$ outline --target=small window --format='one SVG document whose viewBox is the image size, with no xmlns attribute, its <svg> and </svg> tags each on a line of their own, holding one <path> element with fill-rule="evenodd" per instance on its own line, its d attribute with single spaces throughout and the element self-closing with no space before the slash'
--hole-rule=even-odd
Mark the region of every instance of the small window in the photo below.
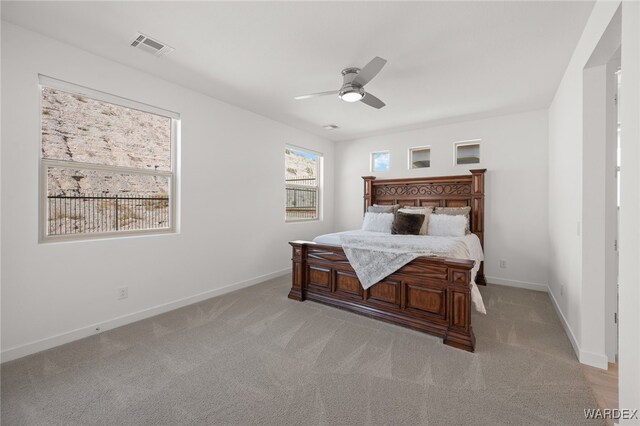
<svg viewBox="0 0 640 426">
<path fill-rule="evenodd" d="M 40 82 L 41 104 L 41 154 L 40 158 L 41 188 L 41 240 L 72 239 L 84 239 L 97 236 L 119 235 L 125 233 L 155 233 L 175 230 L 175 149 L 179 115 L 100 92 L 41 76 Z"/>
<path fill-rule="evenodd" d="M 480 163 L 480 145 L 479 141 L 470 141 L 468 142 L 462 142 L 454 144 L 455 150 L 455 158 L 454 165 L 462 165 L 475 164 Z"/>
<path fill-rule="evenodd" d="M 417 147 L 409 149 L 409 168 L 412 169 L 426 168 L 430 167 L 430 147 Z"/>
<path fill-rule="evenodd" d="M 390 155 L 389 151 L 382 151 L 376 152 L 371 153 L 371 172 L 385 172 L 389 170 L 390 166 Z"/>
<path fill-rule="evenodd" d="M 285 205 L 285 221 L 293 221 L 314 220 L 319 219 L 320 213 L 320 184 L 321 154 L 307 151 L 292 147 L 285 147 L 285 190 L 286 194 Z"/>
</svg>

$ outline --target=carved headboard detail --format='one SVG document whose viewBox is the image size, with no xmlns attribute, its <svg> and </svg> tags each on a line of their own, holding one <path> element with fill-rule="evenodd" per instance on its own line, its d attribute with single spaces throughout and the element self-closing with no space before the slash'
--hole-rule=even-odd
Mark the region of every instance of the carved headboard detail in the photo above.
<svg viewBox="0 0 640 426">
<path fill-rule="evenodd" d="M 486 169 L 475 169 L 468 175 L 432 177 L 423 177 L 392 179 L 377 179 L 373 176 L 364 176 L 364 211 L 373 204 L 388 205 L 394 204 L 420 206 L 460 207 L 471 206 L 470 223 L 470 230 L 477 235 L 484 247 L 484 181 Z"/>
</svg>

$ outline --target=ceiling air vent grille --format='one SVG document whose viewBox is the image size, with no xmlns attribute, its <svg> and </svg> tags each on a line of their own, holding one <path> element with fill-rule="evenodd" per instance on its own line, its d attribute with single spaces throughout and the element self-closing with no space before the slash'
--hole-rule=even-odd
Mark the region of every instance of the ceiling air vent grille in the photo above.
<svg viewBox="0 0 640 426">
<path fill-rule="evenodd" d="M 131 46 L 141 49 L 156 56 L 163 56 L 173 51 L 174 49 L 166 44 L 145 35 L 139 32 L 131 41 Z"/>
</svg>

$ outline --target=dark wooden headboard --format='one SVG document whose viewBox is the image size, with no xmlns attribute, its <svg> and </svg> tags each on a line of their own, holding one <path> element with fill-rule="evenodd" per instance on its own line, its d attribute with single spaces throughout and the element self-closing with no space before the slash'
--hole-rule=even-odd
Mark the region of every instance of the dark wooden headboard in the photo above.
<svg viewBox="0 0 640 426">
<path fill-rule="evenodd" d="M 364 211 L 373 204 L 387 205 L 398 204 L 402 205 L 452 207 L 471 206 L 470 230 L 478 236 L 484 247 L 484 203 L 485 189 L 484 180 L 486 169 L 470 170 L 470 175 L 389 179 L 377 179 L 373 176 L 364 176 Z"/>
</svg>

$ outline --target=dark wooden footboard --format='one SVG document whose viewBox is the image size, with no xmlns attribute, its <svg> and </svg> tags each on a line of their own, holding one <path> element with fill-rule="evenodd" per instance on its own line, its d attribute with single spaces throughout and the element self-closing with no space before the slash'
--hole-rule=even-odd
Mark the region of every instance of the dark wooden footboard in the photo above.
<svg viewBox="0 0 640 426">
<path fill-rule="evenodd" d="M 364 290 L 341 247 L 324 245 L 302 241 L 295 241 L 290 243 L 293 248 L 292 267 L 292 285 L 289 298 L 300 301 L 312 300 L 438 336 L 442 337 L 445 344 L 473 352 L 475 347 L 475 338 L 471 325 L 471 298 L 470 293 L 471 271 L 475 262 L 469 260 L 429 257 L 419 257 L 368 289 Z"/>
</svg>

